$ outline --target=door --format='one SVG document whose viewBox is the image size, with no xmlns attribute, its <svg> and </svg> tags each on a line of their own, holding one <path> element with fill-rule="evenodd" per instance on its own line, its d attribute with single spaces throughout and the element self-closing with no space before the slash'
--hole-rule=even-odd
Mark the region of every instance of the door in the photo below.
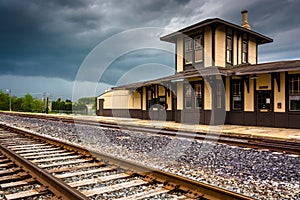
<svg viewBox="0 0 300 200">
<path fill-rule="evenodd" d="M 274 125 L 274 121 L 273 102 L 273 98 L 272 91 L 270 90 L 260 90 L 256 92 L 256 96 L 257 104 L 256 102 L 257 109 L 256 107 L 257 113 L 257 125 L 260 126 L 272 126 Z"/>
</svg>

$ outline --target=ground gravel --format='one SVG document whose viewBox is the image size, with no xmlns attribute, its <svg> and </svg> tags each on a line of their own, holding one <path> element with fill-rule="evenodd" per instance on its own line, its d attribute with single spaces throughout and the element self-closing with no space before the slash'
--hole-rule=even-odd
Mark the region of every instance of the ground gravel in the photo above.
<svg viewBox="0 0 300 200">
<path fill-rule="evenodd" d="M 94 126 L 81 125 L 77 124 L 76 125 L 42 119 L 38 119 L 6 115 L 0 114 L 0 122 L 2 122 L 31 130 L 39 133 L 58 138 L 87 147 L 100 152 L 110 154 L 120 158 L 131 160 L 152 167 L 157 168 L 199 181 L 217 186 L 259 199 L 300 199 L 299 191 L 300 177 L 300 158 L 296 155 L 276 152 L 265 150 L 261 150 L 238 147 L 210 142 L 205 142 L 189 139 L 185 139 L 128 131 L 113 130 Z"/>
</svg>

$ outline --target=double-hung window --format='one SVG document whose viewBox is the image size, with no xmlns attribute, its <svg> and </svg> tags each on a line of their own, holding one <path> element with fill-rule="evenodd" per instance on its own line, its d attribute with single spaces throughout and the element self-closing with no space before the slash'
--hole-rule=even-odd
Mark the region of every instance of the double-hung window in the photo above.
<svg viewBox="0 0 300 200">
<path fill-rule="evenodd" d="M 243 40 L 242 45 L 242 62 L 243 64 L 248 63 L 248 44 L 247 40 Z"/>
<path fill-rule="evenodd" d="M 191 64 L 193 61 L 193 40 L 191 39 L 186 39 L 185 42 L 185 64 Z"/>
<path fill-rule="evenodd" d="M 300 75 L 296 76 L 293 76 L 289 78 L 289 107 L 290 111 L 300 111 Z"/>
<path fill-rule="evenodd" d="M 203 99 L 202 88 L 203 84 L 201 83 L 197 83 L 195 84 L 194 85 L 194 94 L 195 104 L 195 108 L 202 108 L 203 106 Z"/>
<path fill-rule="evenodd" d="M 186 84 L 184 90 L 185 107 L 186 108 L 192 108 L 192 88 L 190 84 Z"/>
<path fill-rule="evenodd" d="M 201 81 L 202 82 L 197 82 L 185 84 L 184 87 L 184 102 L 185 108 L 189 109 L 194 108 L 203 108 L 203 82 Z"/>
<path fill-rule="evenodd" d="M 239 111 L 241 111 L 243 106 L 242 97 L 242 93 L 243 87 L 242 80 L 240 79 L 235 79 L 231 81 L 231 96 L 232 102 L 231 106 L 232 110 Z"/>
<path fill-rule="evenodd" d="M 189 38 L 185 40 L 185 64 L 190 64 L 203 62 L 204 49 L 203 48 L 204 46 L 204 42 L 203 35 L 199 35 L 193 38 Z"/>
<path fill-rule="evenodd" d="M 233 43 L 232 36 L 228 35 L 227 34 L 226 41 L 226 62 L 232 64 L 233 56 Z"/>
<path fill-rule="evenodd" d="M 152 88 L 148 87 L 150 88 L 147 88 L 147 108 L 150 108 L 153 104 L 153 94 L 152 96 L 153 93 Z"/>
<path fill-rule="evenodd" d="M 203 60 L 203 36 L 201 35 L 196 37 L 195 36 L 194 43 L 194 48 L 195 54 L 194 52 L 195 56 L 195 62 L 202 62 Z"/>
</svg>

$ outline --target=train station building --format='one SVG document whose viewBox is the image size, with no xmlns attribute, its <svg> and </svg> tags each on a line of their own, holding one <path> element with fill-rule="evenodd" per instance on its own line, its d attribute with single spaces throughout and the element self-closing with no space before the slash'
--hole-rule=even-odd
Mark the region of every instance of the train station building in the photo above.
<svg viewBox="0 0 300 200">
<path fill-rule="evenodd" d="M 200 124 L 228 124 L 252 126 L 284 127 L 291 128 L 300 128 L 300 60 L 281 61 L 264 63 L 258 63 L 258 46 L 273 42 L 271 38 L 251 30 L 247 17 L 247 11 L 242 11 L 242 22 L 241 26 L 223 20 L 218 18 L 208 19 L 159 38 L 163 41 L 175 44 L 175 74 L 167 77 L 115 87 L 97 97 L 97 115 L 102 116 L 127 117 L 131 118 L 165 120 L 183 123 Z"/>
</svg>

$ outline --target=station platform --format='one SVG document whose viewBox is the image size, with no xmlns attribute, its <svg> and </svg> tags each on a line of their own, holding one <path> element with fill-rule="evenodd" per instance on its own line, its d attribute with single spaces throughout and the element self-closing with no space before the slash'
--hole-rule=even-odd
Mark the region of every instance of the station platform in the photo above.
<svg viewBox="0 0 300 200">
<path fill-rule="evenodd" d="M 71 119 L 78 120 L 85 120 L 112 124 L 125 125 L 129 125 L 142 127 L 146 127 L 160 129 L 193 132 L 197 132 L 204 133 L 208 134 L 227 135 L 237 136 L 245 138 L 261 138 L 277 140 L 283 141 L 298 142 L 300 143 L 300 129 L 284 128 L 263 127 L 255 126 L 226 125 L 220 125 L 216 126 L 208 125 L 190 124 L 176 123 L 173 121 L 165 121 L 147 120 L 143 120 L 135 118 L 106 117 L 101 116 L 81 115 L 59 114 L 26 113 L 22 113 L 22 115 L 34 115 L 46 117 L 54 117 Z M 1 112 L 6 113 L 14 114 L 14 112 Z M 16 115 L 21 113 L 15 112 Z"/>
<path fill-rule="evenodd" d="M 91 116 L 85 116 L 73 115 L 74 119 L 94 120 L 99 122 L 116 124 L 123 125 L 131 125 L 143 127 L 172 130 L 194 132 L 198 132 L 210 134 L 221 134 L 226 135 L 241 136 L 245 138 L 261 138 L 277 140 L 286 141 L 300 142 L 300 129 L 282 128 L 252 126 L 226 125 L 228 124 L 215 126 L 210 125 L 188 124 L 176 123 L 173 121 L 164 121 L 148 120 L 144 120 L 133 118 L 121 118 L 113 117 Z"/>
</svg>

